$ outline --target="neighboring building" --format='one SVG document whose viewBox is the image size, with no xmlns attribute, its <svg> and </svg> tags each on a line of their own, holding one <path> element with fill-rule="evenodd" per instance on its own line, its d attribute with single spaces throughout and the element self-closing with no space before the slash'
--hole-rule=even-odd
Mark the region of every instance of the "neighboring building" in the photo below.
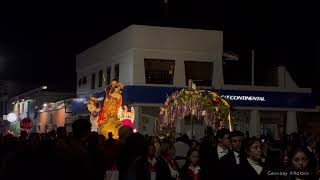
<svg viewBox="0 0 320 180">
<path fill-rule="evenodd" d="M 276 73 L 274 81 L 268 83 L 269 85 L 273 83 L 273 86 L 262 86 L 240 85 L 223 85 L 222 92 L 223 96 L 231 100 L 235 121 L 236 128 L 243 131 L 248 131 L 250 135 L 268 134 L 277 139 L 284 133 L 289 134 L 298 131 L 298 117 L 304 112 L 319 112 L 316 108 L 315 96 L 312 93 L 311 88 L 299 88 L 284 67 L 280 66 L 274 72 Z"/>
<path fill-rule="evenodd" d="M 123 101 L 135 107 L 136 112 L 135 125 L 141 133 L 153 134 L 158 124 L 159 108 L 165 100 L 166 96 L 179 89 L 187 86 L 188 79 L 192 79 L 199 87 L 218 90 L 223 96 L 231 101 L 235 114 L 235 128 L 244 131 L 249 131 L 250 135 L 260 135 L 260 133 L 267 133 L 272 135 L 276 138 L 280 136 L 281 130 L 289 133 L 297 131 L 297 112 L 316 111 L 314 99 L 310 89 L 302 89 L 297 86 L 288 73 L 282 66 L 277 69 L 275 87 L 232 85 L 224 84 L 222 56 L 223 52 L 223 31 L 193 29 L 175 28 L 132 25 L 109 38 L 77 55 L 76 59 L 77 65 L 77 98 L 71 102 L 71 111 L 86 114 L 85 101 L 90 96 L 96 96 L 102 100 L 105 86 L 114 78 L 125 84 L 123 92 Z M 188 132 L 191 126 L 189 121 L 179 121 L 179 131 Z M 197 137 L 202 136 L 203 125 L 197 125 L 198 131 Z"/>
<path fill-rule="evenodd" d="M 15 97 L 10 99 L 8 107 L 9 107 L 9 112 L 15 112 L 19 120 L 14 123 L 11 123 L 11 128 L 17 135 L 20 131 L 19 126 L 20 121 L 24 118 L 29 117 L 32 119 L 33 125 L 32 132 L 46 132 L 52 129 L 56 128 L 60 126 L 64 126 L 66 117 L 68 116 L 66 112 L 64 100 L 70 98 L 74 97 L 75 95 L 74 93 L 64 92 L 51 92 L 45 88 L 42 87 L 35 89 L 19 95 Z"/>
<path fill-rule="evenodd" d="M 9 109 L 8 107 L 8 103 L 12 97 L 13 97 L 24 92 L 25 92 L 30 89 L 34 89 L 35 88 L 39 85 L 32 82 L 24 81 L 14 81 L 4 80 L 0 80 L 0 111 L 1 119 L 4 115 L 8 114 Z"/>
<path fill-rule="evenodd" d="M 20 93 L 22 91 L 27 88 L 31 88 L 35 85 L 34 84 L 26 82 L 22 82 L 5 80 L 0 80 L 0 132 L 6 132 L 9 128 L 10 127 L 10 123 L 7 121 L 6 120 L 6 116 L 9 112 L 10 110 L 8 105 L 11 97 L 15 96 L 15 95 Z"/>
<path fill-rule="evenodd" d="M 6 104 L 7 106 L 8 96 L 9 92 L 8 91 L 9 87 L 7 86 L 9 86 L 7 81 L 0 81 L 0 94 L 1 92 L 0 97 L 0 118 L 1 120 L 4 114 L 5 116 L 7 111 L 7 107 Z"/>
</svg>

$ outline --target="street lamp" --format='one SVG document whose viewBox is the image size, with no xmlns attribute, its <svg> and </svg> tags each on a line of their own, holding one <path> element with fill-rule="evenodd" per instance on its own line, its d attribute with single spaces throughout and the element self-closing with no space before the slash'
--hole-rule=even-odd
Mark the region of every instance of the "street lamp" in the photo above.
<svg viewBox="0 0 320 180">
<path fill-rule="evenodd" d="M 16 121 L 17 120 L 17 116 L 16 113 L 9 113 L 7 116 L 7 120 L 11 123 Z"/>
</svg>

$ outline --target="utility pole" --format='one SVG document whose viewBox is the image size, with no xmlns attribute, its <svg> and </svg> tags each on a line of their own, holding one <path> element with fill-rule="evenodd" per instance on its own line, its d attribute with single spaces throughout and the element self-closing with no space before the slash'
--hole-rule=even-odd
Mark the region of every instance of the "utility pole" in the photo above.
<svg viewBox="0 0 320 180">
<path fill-rule="evenodd" d="M 165 10 L 164 14 L 165 12 L 164 17 L 165 15 L 164 19 L 165 17 L 165 25 L 168 26 L 169 24 L 169 12 L 168 1 L 170 0 L 164 0 Z"/>
</svg>

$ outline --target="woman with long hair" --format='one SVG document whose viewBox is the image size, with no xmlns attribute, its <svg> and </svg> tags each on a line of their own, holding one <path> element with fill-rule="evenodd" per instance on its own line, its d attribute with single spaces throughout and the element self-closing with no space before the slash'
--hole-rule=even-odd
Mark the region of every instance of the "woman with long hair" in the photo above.
<svg viewBox="0 0 320 180">
<path fill-rule="evenodd" d="M 197 149 L 190 149 L 187 154 L 187 157 L 185 165 L 182 168 L 180 172 L 181 176 L 181 180 L 199 180 L 203 179 L 201 169 L 199 163 L 199 153 Z"/>
<path fill-rule="evenodd" d="M 174 159 L 175 153 L 175 149 L 174 145 L 171 141 L 167 140 L 166 140 L 161 144 L 160 153 L 160 157 L 158 158 L 159 160 L 156 165 L 156 180 L 180 180 L 179 173 L 178 165 Z"/>
<path fill-rule="evenodd" d="M 309 159 L 307 155 L 307 150 L 303 148 L 299 147 L 298 147 L 293 150 L 293 151 L 289 156 L 289 167 L 287 170 L 287 177 L 283 178 L 283 179 L 288 180 L 315 180 L 316 178 L 315 179 L 314 169 L 311 168 Z"/>
<path fill-rule="evenodd" d="M 155 136 L 154 136 L 151 141 L 151 143 L 153 143 L 155 147 L 156 152 L 155 153 L 156 157 L 159 157 L 160 155 L 161 141 L 159 137 Z"/>
</svg>

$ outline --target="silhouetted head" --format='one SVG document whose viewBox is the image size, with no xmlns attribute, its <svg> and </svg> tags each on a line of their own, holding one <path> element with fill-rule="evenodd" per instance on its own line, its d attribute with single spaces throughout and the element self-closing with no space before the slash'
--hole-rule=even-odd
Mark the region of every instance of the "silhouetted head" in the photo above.
<svg viewBox="0 0 320 180">
<path fill-rule="evenodd" d="M 211 126 L 207 126 L 205 130 L 205 136 L 210 136 L 214 134 L 213 131 L 212 127 Z"/>
<path fill-rule="evenodd" d="M 88 120 L 84 119 L 78 119 L 80 120 L 76 120 L 72 125 L 73 136 L 78 139 L 80 139 L 87 138 L 91 131 L 91 124 Z"/>
<path fill-rule="evenodd" d="M 113 136 L 112 132 L 109 132 L 108 134 L 108 138 L 111 139 L 113 138 Z"/>
<path fill-rule="evenodd" d="M 23 130 L 22 130 L 19 138 L 22 139 L 26 139 L 28 135 L 27 131 Z"/>
<path fill-rule="evenodd" d="M 136 156 L 146 157 L 147 155 L 147 143 L 145 138 L 142 134 L 138 133 L 132 133 L 127 139 L 126 144 L 126 148 L 131 157 L 138 157 Z"/>
<path fill-rule="evenodd" d="M 58 127 L 57 130 L 57 137 L 60 138 L 66 138 L 67 136 L 67 132 L 65 127 Z"/>
<path fill-rule="evenodd" d="M 133 129 L 128 126 L 123 126 L 121 127 L 120 127 L 118 131 L 119 139 L 120 143 L 125 143 L 128 137 L 132 134 L 133 134 Z"/>
</svg>

